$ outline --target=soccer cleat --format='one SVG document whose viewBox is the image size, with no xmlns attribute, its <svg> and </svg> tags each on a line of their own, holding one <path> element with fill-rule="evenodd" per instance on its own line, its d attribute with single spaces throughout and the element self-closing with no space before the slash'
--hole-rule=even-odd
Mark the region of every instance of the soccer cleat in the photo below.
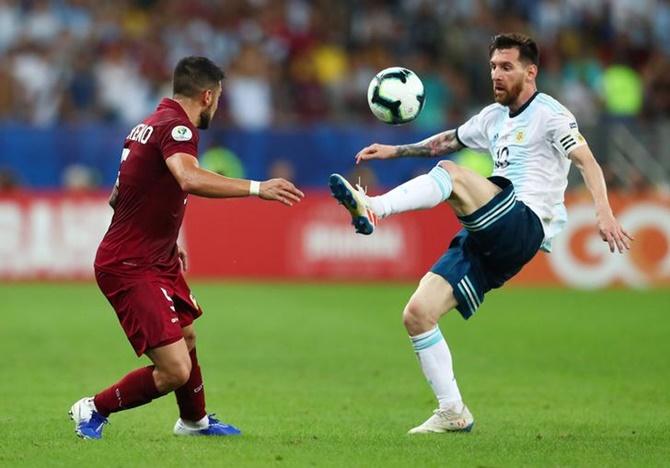
<svg viewBox="0 0 670 468">
<path fill-rule="evenodd" d="M 332 174 L 329 179 L 329 187 L 334 198 L 348 210 L 352 217 L 352 222 L 357 233 L 368 235 L 373 233 L 377 221 L 377 217 L 370 207 L 367 201 L 365 191 L 358 184 L 356 189 L 344 178 L 338 174 Z"/>
<path fill-rule="evenodd" d="M 89 397 L 85 397 L 74 403 L 69 412 L 69 416 L 75 423 L 75 432 L 78 437 L 85 439 L 101 439 L 103 426 L 108 423 L 107 418 L 98 413 L 93 402 L 93 398 Z"/>
<path fill-rule="evenodd" d="M 422 424 L 410 430 L 408 434 L 434 433 L 455 432 L 470 432 L 474 424 L 474 418 L 466 406 L 463 406 L 462 411 L 457 412 L 452 408 L 441 409 L 441 408 L 436 409 L 431 417 Z"/>
<path fill-rule="evenodd" d="M 175 435 L 186 436 L 219 436 L 240 435 L 241 433 L 240 429 L 228 424 L 223 423 L 214 417 L 214 413 L 208 416 L 208 427 L 203 429 L 191 428 L 186 426 L 183 422 L 181 418 L 178 419 L 174 427 L 173 432 Z"/>
</svg>

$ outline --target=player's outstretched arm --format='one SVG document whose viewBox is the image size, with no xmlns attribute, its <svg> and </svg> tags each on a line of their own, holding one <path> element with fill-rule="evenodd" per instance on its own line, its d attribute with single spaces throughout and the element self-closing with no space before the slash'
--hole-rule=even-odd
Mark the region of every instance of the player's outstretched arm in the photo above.
<svg viewBox="0 0 670 468">
<path fill-rule="evenodd" d="M 194 195 L 211 198 L 222 198 L 245 197 L 251 195 L 258 195 L 261 199 L 278 201 L 286 205 L 291 206 L 299 201 L 304 197 L 303 193 L 287 180 L 278 178 L 265 181 L 255 188 L 250 180 L 225 177 L 199 167 L 198 160 L 194 156 L 184 153 L 177 153 L 166 159 L 166 164 L 183 191 Z"/>
<path fill-rule="evenodd" d="M 580 171 L 587 187 L 595 203 L 597 219 L 597 225 L 602 239 L 609 244 L 610 251 L 614 253 L 616 248 L 621 254 L 625 250 L 630 249 L 630 243 L 633 239 L 621 226 L 613 213 L 608 200 L 606 185 L 602 171 L 600 167 L 588 146 L 584 145 L 577 148 L 570 152 L 569 156 Z"/>
<path fill-rule="evenodd" d="M 456 130 L 452 129 L 432 136 L 420 142 L 413 144 L 394 146 L 393 145 L 373 144 L 361 150 L 356 156 L 356 164 L 366 160 L 379 159 L 389 159 L 403 157 L 437 157 L 445 155 L 463 148 L 456 136 Z"/>
</svg>

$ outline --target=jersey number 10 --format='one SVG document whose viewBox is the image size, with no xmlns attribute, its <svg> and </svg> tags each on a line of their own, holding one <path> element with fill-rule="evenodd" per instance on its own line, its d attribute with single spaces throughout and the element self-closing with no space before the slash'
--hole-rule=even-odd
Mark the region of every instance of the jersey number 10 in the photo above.
<svg viewBox="0 0 670 468">
<path fill-rule="evenodd" d="M 494 162 L 495 168 L 506 168 L 509 164 L 508 160 L 509 156 L 509 150 L 507 146 L 500 148 L 496 151 L 496 157 Z"/>
</svg>

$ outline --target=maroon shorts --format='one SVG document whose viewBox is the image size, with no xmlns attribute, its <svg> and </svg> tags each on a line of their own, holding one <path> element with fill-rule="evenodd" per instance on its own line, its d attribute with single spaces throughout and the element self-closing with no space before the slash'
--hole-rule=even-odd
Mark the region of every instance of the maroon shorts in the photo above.
<svg viewBox="0 0 670 468">
<path fill-rule="evenodd" d="M 151 274 L 134 278 L 96 270 L 96 279 L 100 289 L 113 307 L 127 337 L 139 357 L 148 350 L 174 343 L 183 337 L 182 328 L 189 325 L 203 313 L 194 298 L 181 272 L 176 278 Z"/>
</svg>

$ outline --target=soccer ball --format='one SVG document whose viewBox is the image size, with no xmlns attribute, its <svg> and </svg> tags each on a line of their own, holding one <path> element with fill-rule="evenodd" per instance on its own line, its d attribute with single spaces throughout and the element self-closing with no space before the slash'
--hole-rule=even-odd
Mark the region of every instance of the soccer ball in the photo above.
<svg viewBox="0 0 670 468">
<path fill-rule="evenodd" d="M 401 67 L 392 67 L 380 71 L 372 80 L 368 89 L 368 104 L 373 114 L 380 120 L 389 124 L 401 124 L 409 122 L 417 117 L 424 105 L 425 97 L 423 84 L 417 75 L 409 69 Z"/>
</svg>

